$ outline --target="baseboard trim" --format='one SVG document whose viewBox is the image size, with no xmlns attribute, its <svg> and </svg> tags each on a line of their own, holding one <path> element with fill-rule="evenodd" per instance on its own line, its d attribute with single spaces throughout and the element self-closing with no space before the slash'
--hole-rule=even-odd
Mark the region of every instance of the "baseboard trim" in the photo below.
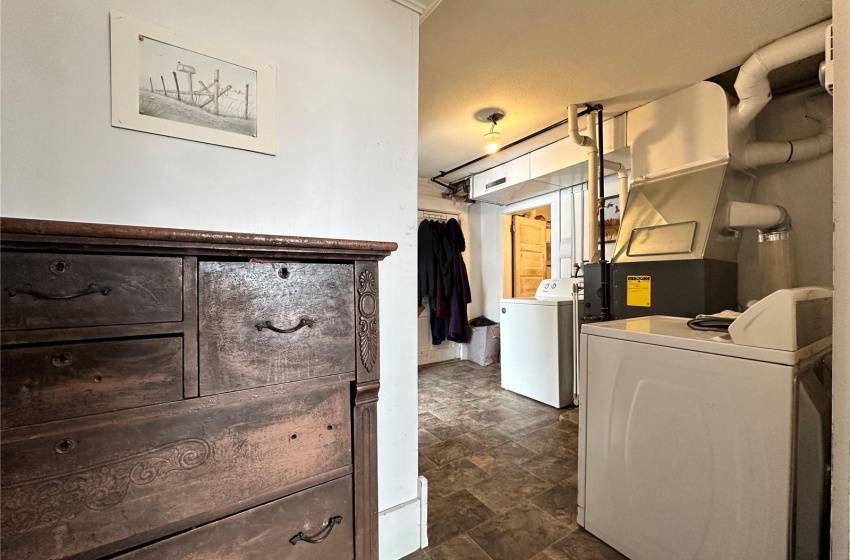
<svg viewBox="0 0 850 560">
<path fill-rule="evenodd" d="M 417 486 L 418 497 L 414 499 L 397 505 L 379 513 L 379 557 L 383 560 L 397 560 L 421 548 L 425 548 L 428 544 L 427 533 L 427 510 L 428 482 L 425 477 L 419 476 Z"/>
<path fill-rule="evenodd" d="M 428 502 L 428 480 L 423 476 L 418 476 L 418 490 L 420 510 L 420 548 L 424 548 L 428 546 L 427 526 L 428 524 L 428 510 L 427 506 Z"/>
</svg>

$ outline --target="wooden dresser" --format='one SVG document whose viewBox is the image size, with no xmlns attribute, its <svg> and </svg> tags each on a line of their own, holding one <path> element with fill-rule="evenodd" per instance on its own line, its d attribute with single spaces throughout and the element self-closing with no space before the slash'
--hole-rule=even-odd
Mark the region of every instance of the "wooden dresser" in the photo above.
<svg viewBox="0 0 850 560">
<path fill-rule="evenodd" d="M 397 248 L 395 243 L 287 237 L 2 218 L 0 318 L 2 361 L 0 553 L 10 560 L 117 558 L 129 560 L 244 559 L 377 560 L 376 407 L 379 385 L 378 262 Z"/>
</svg>

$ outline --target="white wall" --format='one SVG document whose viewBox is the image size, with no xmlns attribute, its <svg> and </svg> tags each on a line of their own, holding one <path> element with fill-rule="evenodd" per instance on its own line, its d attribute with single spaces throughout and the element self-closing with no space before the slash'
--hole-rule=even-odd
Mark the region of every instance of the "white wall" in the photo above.
<svg viewBox="0 0 850 560">
<path fill-rule="evenodd" d="M 481 294 L 475 313 L 476 315 L 481 314 L 497 322 L 501 322 L 499 301 L 502 296 L 502 277 L 503 273 L 502 260 L 502 218 L 503 207 L 486 203 L 477 203 L 470 208 L 471 234 L 474 241 L 472 256 L 473 267 L 481 273 L 471 277 L 471 282 L 475 282 L 477 292 Z"/>
<path fill-rule="evenodd" d="M 796 281 L 799 286 L 818 285 L 832 287 L 832 172 L 833 154 L 829 153 L 813 159 L 766 166 L 757 169 L 751 202 L 778 204 L 787 209 L 792 219 Z M 792 140 L 816 134 L 821 126 L 805 117 L 807 98 L 814 104 L 830 106 L 833 99 L 819 88 L 776 98 L 771 101 L 756 119 L 756 138 L 760 140 Z M 757 233 L 752 230 L 744 232 L 739 255 L 739 303 L 762 297 L 760 293 L 757 245 Z"/>
<path fill-rule="evenodd" d="M 416 268 L 415 226 L 417 145 L 418 14 L 390 0 L 256 0 L 238 3 L 226 0 L 87 0 L 83 2 L 15 0 L 2 2 L 2 215 L 16 217 L 395 241 L 400 249 L 381 264 L 382 381 L 379 406 L 378 446 L 379 508 L 383 511 L 416 499 L 417 465 L 416 339 L 413 309 Z M 110 127 L 109 14 L 111 7 L 185 34 L 196 34 L 276 61 L 277 67 L 278 155 L 274 157 Z M 381 522 L 381 557 L 390 560 L 418 546 L 418 528 Z"/>
<path fill-rule="evenodd" d="M 834 214 L 835 226 L 833 256 L 834 270 L 835 298 L 833 382 L 833 449 L 832 536 L 832 558 L 836 560 L 850 557 L 850 443 L 850 0 L 834 0 L 833 5 L 836 72 L 835 76 L 834 121 L 835 125 L 833 170 Z"/>
</svg>

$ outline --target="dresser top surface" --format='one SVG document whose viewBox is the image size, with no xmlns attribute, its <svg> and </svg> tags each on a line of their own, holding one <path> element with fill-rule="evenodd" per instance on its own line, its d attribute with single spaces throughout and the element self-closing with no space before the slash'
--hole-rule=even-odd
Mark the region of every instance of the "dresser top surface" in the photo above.
<svg viewBox="0 0 850 560">
<path fill-rule="evenodd" d="M 269 235 L 265 234 L 195 230 L 93 223 L 58 221 L 3 217 L 0 221 L 3 245 L 10 246 L 35 244 L 68 245 L 141 245 L 166 249 L 180 248 L 190 252 L 195 248 L 208 250 L 217 248 L 222 251 L 241 248 L 246 251 L 322 253 L 339 257 L 353 257 L 370 260 L 382 259 L 398 248 L 396 242 L 337 239 L 296 236 Z"/>
</svg>

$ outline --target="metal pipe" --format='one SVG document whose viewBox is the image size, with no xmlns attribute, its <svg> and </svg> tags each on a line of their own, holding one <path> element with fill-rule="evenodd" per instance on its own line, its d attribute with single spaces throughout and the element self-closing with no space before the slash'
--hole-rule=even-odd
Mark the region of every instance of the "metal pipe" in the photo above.
<svg viewBox="0 0 850 560">
<path fill-rule="evenodd" d="M 446 188 L 450 188 L 450 184 L 438 180 L 461 169 L 465 168 L 486 158 L 533 138 L 569 122 L 569 118 L 566 118 L 526 136 L 507 144 L 492 154 L 488 153 L 455 167 L 447 171 L 441 171 L 438 175 L 431 178 L 431 181 Z M 582 116 L 590 113 L 591 109 L 588 107 L 579 112 L 577 116 Z"/>
<path fill-rule="evenodd" d="M 572 333 L 573 337 L 573 403 L 576 407 L 580 405 L 580 368 L 581 362 L 579 353 L 580 349 L 580 329 L 581 325 L 580 312 L 580 303 L 579 294 L 584 288 L 583 282 L 575 282 L 572 287 L 573 325 Z"/>
<path fill-rule="evenodd" d="M 597 104 L 593 108 L 598 111 L 597 122 L 598 131 L 597 138 L 599 149 L 598 195 L 599 245 L 600 257 L 599 262 L 600 266 L 601 280 L 602 299 L 600 312 L 605 321 L 610 319 L 610 302 L 609 269 L 605 254 L 605 219 L 604 200 L 605 196 L 604 191 L 604 159 L 602 156 L 604 152 L 604 141 L 603 132 L 604 128 L 603 117 L 603 105 Z"/>
</svg>

